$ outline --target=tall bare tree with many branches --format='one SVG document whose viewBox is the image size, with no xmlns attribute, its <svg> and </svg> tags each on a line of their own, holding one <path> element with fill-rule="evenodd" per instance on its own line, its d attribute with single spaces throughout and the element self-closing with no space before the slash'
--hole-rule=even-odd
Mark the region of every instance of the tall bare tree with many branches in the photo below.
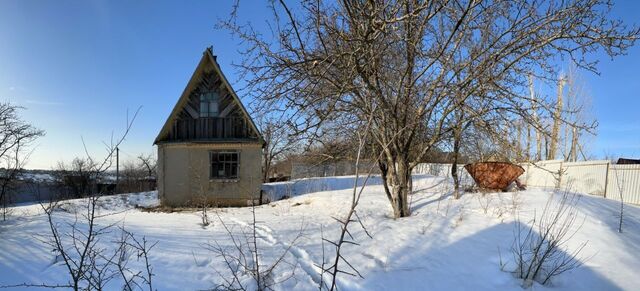
<svg viewBox="0 0 640 291">
<path fill-rule="evenodd" d="M 464 108 L 466 118 L 481 118 L 487 114 L 504 113 L 531 123 L 533 113 L 527 87 L 527 75 L 532 74 L 539 78 L 551 78 L 557 74 L 555 67 L 558 56 L 568 57 L 581 68 L 596 71 L 596 63 L 590 59 L 592 53 L 602 50 L 613 56 L 625 53 L 638 37 L 638 28 L 628 28 L 621 22 L 608 17 L 611 5 L 608 1 L 592 0 L 554 1 L 504 0 L 487 1 L 465 0 L 420 1 L 416 0 L 361 1 L 351 0 L 336 1 L 308 0 L 291 6 L 281 0 L 269 2 L 274 16 L 268 20 L 271 36 L 260 31 L 251 24 L 239 24 L 234 17 L 220 24 L 239 36 L 245 46 L 245 61 L 239 64 L 249 82 L 246 92 L 266 104 L 278 104 L 289 109 L 291 122 L 303 133 L 322 134 L 337 122 L 363 121 L 375 111 L 370 133 L 381 154 L 379 165 L 385 181 L 384 186 L 396 218 L 410 215 L 408 200 L 411 170 L 455 128 L 451 122 L 457 110 Z M 550 111 L 552 104 L 536 99 L 537 107 Z"/>
</svg>

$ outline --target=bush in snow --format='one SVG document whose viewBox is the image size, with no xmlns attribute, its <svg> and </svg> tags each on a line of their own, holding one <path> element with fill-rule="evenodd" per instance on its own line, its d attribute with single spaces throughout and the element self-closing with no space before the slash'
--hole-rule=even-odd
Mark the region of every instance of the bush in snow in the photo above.
<svg viewBox="0 0 640 291">
<path fill-rule="evenodd" d="M 577 249 L 570 251 L 565 251 L 567 243 L 577 232 L 582 225 L 576 224 L 577 214 L 576 205 L 579 200 L 579 196 L 565 192 L 559 197 L 552 196 L 545 206 L 539 218 L 535 215 L 529 226 L 518 221 L 514 232 L 515 238 L 511 249 L 516 265 L 515 275 L 524 280 L 524 286 L 528 287 L 535 281 L 544 285 L 549 283 L 552 278 L 566 272 L 579 267 L 582 263 L 577 257 L 586 244 L 586 242 L 579 245 Z"/>
</svg>

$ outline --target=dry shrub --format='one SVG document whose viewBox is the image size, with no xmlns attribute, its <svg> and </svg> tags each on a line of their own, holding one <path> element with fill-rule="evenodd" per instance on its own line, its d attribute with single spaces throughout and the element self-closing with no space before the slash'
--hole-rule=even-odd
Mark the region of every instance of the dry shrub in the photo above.
<svg viewBox="0 0 640 291">
<path fill-rule="evenodd" d="M 524 281 L 523 287 L 528 287 L 535 281 L 543 285 L 550 283 L 551 279 L 561 274 L 579 267 L 583 264 L 578 257 L 580 253 L 585 246 L 586 242 L 580 244 L 576 249 L 568 251 L 566 247 L 568 243 L 580 229 L 582 224 L 578 224 L 578 212 L 576 206 L 579 201 L 579 196 L 565 191 L 559 198 L 554 195 L 547 202 L 540 217 L 535 216 L 528 225 L 517 220 L 514 232 L 515 237 L 511 249 L 516 265 L 515 275 Z"/>
<path fill-rule="evenodd" d="M 302 236 L 303 232 L 302 226 L 298 234 L 282 251 L 272 262 L 265 263 L 262 256 L 265 246 L 261 246 L 258 241 L 261 236 L 258 229 L 255 213 L 255 207 L 252 207 L 252 222 L 246 226 L 238 229 L 240 230 L 233 229 L 228 223 L 224 222 L 217 211 L 215 212 L 231 243 L 231 246 L 224 246 L 217 241 L 207 244 L 205 248 L 213 253 L 216 257 L 221 258 L 224 264 L 224 269 L 213 269 L 220 279 L 220 283 L 213 287 L 213 290 L 271 290 L 278 285 L 290 279 L 295 275 L 296 263 L 291 263 L 286 260 L 286 256 Z M 283 279 L 276 280 L 274 275 L 277 269 L 281 274 Z M 274 245 L 268 247 L 274 247 Z"/>
</svg>

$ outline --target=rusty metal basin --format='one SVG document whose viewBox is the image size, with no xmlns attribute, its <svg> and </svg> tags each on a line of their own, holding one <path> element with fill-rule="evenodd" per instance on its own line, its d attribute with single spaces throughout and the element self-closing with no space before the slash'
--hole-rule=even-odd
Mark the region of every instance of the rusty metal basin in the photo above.
<svg viewBox="0 0 640 291">
<path fill-rule="evenodd" d="M 518 177 L 524 173 L 524 170 L 521 166 L 506 162 L 477 162 L 479 163 L 468 164 L 463 166 L 472 177 L 476 183 L 481 189 L 500 190 L 505 191 Z"/>
</svg>

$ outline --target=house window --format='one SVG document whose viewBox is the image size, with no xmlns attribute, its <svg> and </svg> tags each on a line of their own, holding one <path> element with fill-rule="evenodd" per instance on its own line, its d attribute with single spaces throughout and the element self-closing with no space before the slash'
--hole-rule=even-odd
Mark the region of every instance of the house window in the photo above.
<svg viewBox="0 0 640 291">
<path fill-rule="evenodd" d="M 238 179 L 239 152 L 226 152 L 214 151 L 210 153 L 210 179 Z"/>
<path fill-rule="evenodd" d="M 217 117 L 218 115 L 219 95 L 215 92 L 208 92 L 200 95 L 200 117 Z"/>
</svg>

